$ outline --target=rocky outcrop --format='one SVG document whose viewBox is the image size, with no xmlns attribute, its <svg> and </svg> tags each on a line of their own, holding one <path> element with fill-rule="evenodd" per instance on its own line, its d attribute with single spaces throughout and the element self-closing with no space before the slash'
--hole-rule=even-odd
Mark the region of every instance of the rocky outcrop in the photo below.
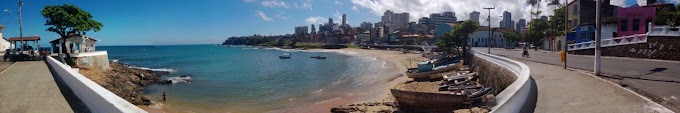
<svg viewBox="0 0 680 113">
<path fill-rule="evenodd" d="M 680 61 L 680 37 L 657 37 L 649 36 L 647 42 L 647 43 L 632 44 L 628 45 L 617 46 L 607 47 L 603 47 L 601 52 L 603 56 L 610 56 L 623 57 L 638 58 L 655 59 Z M 587 55 L 594 55 L 594 49 L 586 49 L 584 50 L 577 50 L 569 53 L 572 54 Z"/>
<path fill-rule="evenodd" d="M 167 74 L 169 72 L 161 72 L 131 68 L 125 64 L 110 62 L 111 69 L 106 71 L 96 68 L 81 68 L 79 72 L 88 78 L 110 91 L 133 104 L 138 105 L 150 105 L 151 101 L 143 96 L 140 91 L 145 85 L 157 83 L 163 82 L 162 81 L 161 75 Z"/>
</svg>

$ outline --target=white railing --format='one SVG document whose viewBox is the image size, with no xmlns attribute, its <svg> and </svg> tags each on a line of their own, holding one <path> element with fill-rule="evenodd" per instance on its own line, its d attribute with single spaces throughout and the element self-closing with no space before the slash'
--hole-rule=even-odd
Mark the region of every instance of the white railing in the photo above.
<svg viewBox="0 0 680 113">
<path fill-rule="evenodd" d="M 646 43 L 648 38 L 648 34 L 635 34 L 635 35 L 619 37 L 612 38 L 606 39 L 602 39 L 601 43 L 601 47 L 617 46 L 624 45 L 642 43 Z M 595 41 L 588 41 L 586 42 L 582 42 L 568 45 L 568 50 L 570 51 L 586 49 L 590 49 L 595 48 Z"/>
<path fill-rule="evenodd" d="M 51 57 L 47 57 L 46 63 L 52 68 L 55 74 L 62 78 L 67 85 L 80 100 L 88 107 L 90 111 L 97 113 L 145 113 L 147 112 L 118 96 L 82 75 L 70 67 L 58 61 Z"/>
<path fill-rule="evenodd" d="M 680 27 L 674 27 L 664 26 L 660 26 L 658 27 L 653 27 L 653 28 L 648 34 L 651 36 L 676 36 L 674 37 L 680 36 Z"/>
<path fill-rule="evenodd" d="M 495 97 L 497 105 L 492 108 L 491 112 L 502 113 L 518 113 L 522 111 L 528 101 L 529 97 L 531 93 L 531 84 L 533 80 L 530 77 L 530 69 L 526 64 L 513 60 L 507 58 L 489 54 L 481 52 L 474 51 L 475 56 L 507 69 L 517 76 L 517 79 Z"/>
</svg>

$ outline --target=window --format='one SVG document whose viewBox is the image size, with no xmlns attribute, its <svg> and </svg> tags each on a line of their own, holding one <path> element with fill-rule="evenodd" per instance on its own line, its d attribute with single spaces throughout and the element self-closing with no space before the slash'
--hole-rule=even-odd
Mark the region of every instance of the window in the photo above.
<svg viewBox="0 0 680 113">
<path fill-rule="evenodd" d="M 634 22 L 632 23 L 633 31 L 639 31 L 640 24 L 640 20 L 639 19 L 635 19 L 631 22 Z"/>
<path fill-rule="evenodd" d="M 574 15 L 578 14 L 579 9 L 579 5 L 577 4 L 575 4 L 573 8 L 572 14 Z"/>
<path fill-rule="evenodd" d="M 621 20 L 619 26 L 620 24 L 620 31 L 627 31 L 628 29 L 628 25 L 627 20 Z"/>
<path fill-rule="evenodd" d="M 645 27 L 645 32 L 649 32 L 649 28 L 648 24 L 653 21 L 651 20 L 653 19 L 646 19 L 644 24 L 643 24 Z"/>
</svg>

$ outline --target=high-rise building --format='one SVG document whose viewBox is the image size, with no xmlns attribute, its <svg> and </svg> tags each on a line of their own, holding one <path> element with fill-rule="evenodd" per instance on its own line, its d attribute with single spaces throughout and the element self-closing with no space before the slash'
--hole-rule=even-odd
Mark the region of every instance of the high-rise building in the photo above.
<svg viewBox="0 0 680 113">
<path fill-rule="evenodd" d="M 546 16 L 541 16 L 540 19 L 544 21 L 548 21 L 548 17 Z"/>
<path fill-rule="evenodd" d="M 310 34 L 316 34 L 316 32 L 315 25 L 313 24 L 311 24 L 311 30 Z"/>
<path fill-rule="evenodd" d="M 372 27 L 373 29 L 373 24 L 369 22 L 363 22 L 360 24 L 360 28 L 365 31 L 367 31 L 371 29 Z"/>
<path fill-rule="evenodd" d="M 502 19 L 503 18 L 500 24 L 500 28 L 512 28 L 513 24 L 511 24 L 512 20 L 512 17 L 510 12 L 506 11 L 504 11 L 503 15 Z"/>
<path fill-rule="evenodd" d="M 342 23 L 341 21 L 342 24 L 340 25 L 344 25 L 342 26 L 346 25 L 346 14 L 342 14 Z"/>
<path fill-rule="evenodd" d="M 432 24 L 428 25 L 428 28 L 433 29 L 440 25 L 444 25 L 444 24 L 457 22 L 457 18 L 453 12 L 446 12 L 442 13 L 436 13 L 430 14 L 429 19 L 429 23 L 431 23 Z"/>
<path fill-rule="evenodd" d="M 516 29 L 519 33 L 520 32 L 524 29 L 525 26 L 526 28 L 526 20 L 524 19 L 520 19 L 516 24 Z"/>
<path fill-rule="evenodd" d="M 333 24 L 333 22 L 332 18 L 329 18 L 328 24 L 331 25 Z"/>
<path fill-rule="evenodd" d="M 389 32 L 397 31 L 398 30 L 405 29 L 408 27 L 409 19 L 409 13 L 395 13 L 390 10 L 387 10 L 381 18 L 381 24 L 386 26 L 389 28 Z"/>
<path fill-rule="evenodd" d="M 469 16 L 470 16 L 469 20 L 476 22 L 479 22 L 480 14 L 480 12 L 474 11 L 470 13 Z"/>
<path fill-rule="evenodd" d="M 306 26 L 297 26 L 299 27 L 295 27 L 295 34 L 298 35 L 303 35 L 308 34 L 308 27 Z"/>
<path fill-rule="evenodd" d="M 515 26 L 513 26 L 517 24 L 516 23 L 514 20 L 511 20 L 510 26 L 506 29 L 511 29 L 515 30 Z"/>
</svg>

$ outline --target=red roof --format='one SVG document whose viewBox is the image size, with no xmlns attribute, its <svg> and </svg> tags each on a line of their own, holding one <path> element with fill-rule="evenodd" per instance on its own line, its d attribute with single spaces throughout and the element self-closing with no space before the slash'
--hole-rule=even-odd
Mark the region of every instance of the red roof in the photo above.
<svg viewBox="0 0 680 113">
<path fill-rule="evenodd" d="M 25 36 L 27 37 L 23 37 L 23 39 L 19 37 L 12 37 L 6 40 L 11 41 L 22 41 L 20 40 L 27 41 L 36 41 L 40 40 L 40 36 Z"/>
</svg>

